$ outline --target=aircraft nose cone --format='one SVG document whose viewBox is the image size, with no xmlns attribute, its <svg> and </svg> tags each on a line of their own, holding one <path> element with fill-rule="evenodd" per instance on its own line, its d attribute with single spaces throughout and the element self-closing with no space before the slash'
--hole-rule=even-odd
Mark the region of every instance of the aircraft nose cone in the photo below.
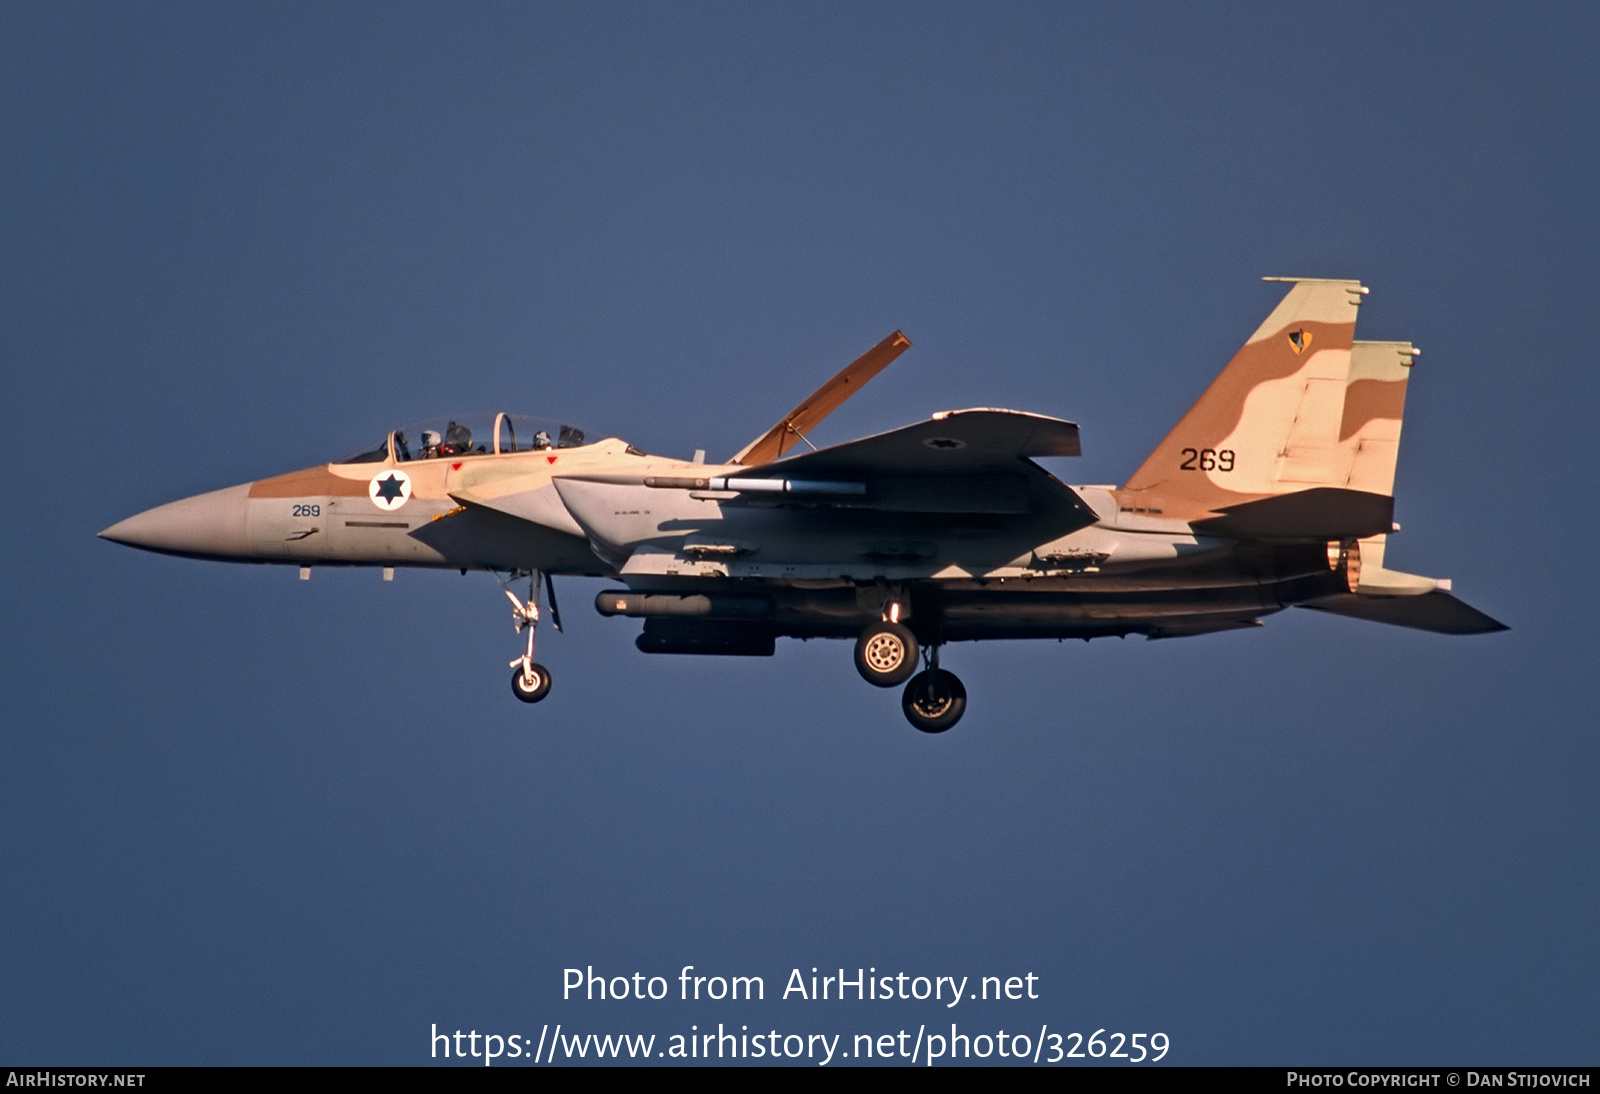
<svg viewBox="0 0 1600 1094">
<path fill-rule="evenodd" d="M 246 501 L 251 484 L 247 483 L 186 498 L 144 511 L 115 524 L 98 533 L 101 538 L 155 552 L 206 558 L 235 558 L 251 554 L 246 528 Z"/>
</svg>

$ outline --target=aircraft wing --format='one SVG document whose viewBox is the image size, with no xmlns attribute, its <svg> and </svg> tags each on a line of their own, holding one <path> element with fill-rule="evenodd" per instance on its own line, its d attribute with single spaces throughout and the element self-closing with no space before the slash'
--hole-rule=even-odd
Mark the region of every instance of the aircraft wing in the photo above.
<svg viewBox="0 0 1600 1094">
<path fill-rule="evenodd" d="M 611 484 L 721 493 L 726 504 L 757 507 L 801 502 L 824 507 L 926 513 L 1008 514 L 1053 513 L 1080 526 L 1094 521 L 1093 511 L 1078 495 L 1028 458 L 1080 455 L 1077 425 L 1067 421 L 1028 413 L 987 408 L 942 412 L 914 425 L 756 467 L 702 477 L 662 476 L 562 476 Z"/>
<path fill-rule="evenodd" d="M 898 329 L 821 386 L 765 433 L 749 444 L 728 462 L 757 467 L 777 459 L 912 344 Z"/>
<path fill-rule="evenodd" d="M 740 492 L 739 504 L 761 506 L 805 497 L 808 503 L 836 507 L 920 513 L 1046 515 L 1080 526 L 1094 521 L 1093 511 L 1071 490 L 1028 459 L 1043 456 L 1078 456 L 1081 452 L 1077 425 L 1068 421 L 1024 412 L 984 408 L 943 412 L 914 425 L 707 480 L 653 480 L 649 484 Z"/>
<path fill-rule="evenodd" d="M 783 460 L 778 463 L 733 474 L 730 479 L 782 475 L 789 478 L 828 478 L 881 475 L 938 476 L 1015 473 L 1017 460 L 1040 456 L 1077 456 L 1081 454 L 1078 425 L 1059 419 L 1017 411 L 982 408 L 937 413 L 927 421 Z"/>
</svg>

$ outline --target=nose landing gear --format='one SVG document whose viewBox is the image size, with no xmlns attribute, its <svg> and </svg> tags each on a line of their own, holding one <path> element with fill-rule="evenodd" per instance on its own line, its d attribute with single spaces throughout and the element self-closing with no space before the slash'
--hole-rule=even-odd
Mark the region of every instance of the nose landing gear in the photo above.
<svg viewBox="0 0 1600 1094">
<path fill-rule="evenodd" d="M 517 634 L 526 631 L 527 639 L 525 653 L 508 664 L 514 669 L 511 682 L 513 694 L 524 703 L 537 703 L 547 696 L 551 687 L 551 675 L 548 669 L 534 661 L 536 631 L 540 616 L 539 594 L 541 576 L 537 570 L 528 573 L 529 585 L 528 598 L 524 601 L 509 588 L 509 581 L 521 575 L 515 573 L 507 580 L 495 575 L 512 605 L 513 619 Z M 542 575 L 550 594 L 552 620 L 557 630 L 561 629 L 555 602 L 553 584 L 547 575 Z"/>
<path fill-rule="evenodd" d="M 511 663 L 514 668 L 512 676 L 512 689 L 515 696 L 522 701 L 528 703 L 536 703 L 543 699 L 549 692 L 551 685 L 551 677 L 548 669 L 541 665 L 524 659 L 519 659 Z"/>
</svg>

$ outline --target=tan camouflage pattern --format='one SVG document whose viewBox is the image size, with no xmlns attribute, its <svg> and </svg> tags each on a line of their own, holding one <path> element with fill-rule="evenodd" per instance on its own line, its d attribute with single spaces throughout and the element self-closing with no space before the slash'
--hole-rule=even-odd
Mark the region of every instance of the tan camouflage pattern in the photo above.
<svg viewBox="0 0 1600 1094">
<path fill-rule="evenodd" d="M 297 498 L 313 496 L 367 497 L 370 478 L 374 470 L 391 465 L 387 463 L 367 465 L 320 465 L 258 480 L 249 484 L 248 497 L 253 498 Z M 340 474 L 335 468 L 342 468 L 345 474 Z"/>
<path fill-rule="evenodd" d="M 1404 408 L 1410 371 L 1419 351 L 1408 342 L 1355 342 L 1353 348 L 1340 425 L 1339 443 L 1351 447 L 1351 467 L 1344 484 L 1349 488 L 1392 496 Z"/>
<path fill-rule="evenodd" d="M 1348 443 L 1340 440 L 1357 309 L 1365 290 L 1357 281 L 1299 280 L 1117 495 L 1121 509 L 1193 522 L 1228 506 L 1317 486 L 1344 485 L 1349 470 Z"/>
</svg>

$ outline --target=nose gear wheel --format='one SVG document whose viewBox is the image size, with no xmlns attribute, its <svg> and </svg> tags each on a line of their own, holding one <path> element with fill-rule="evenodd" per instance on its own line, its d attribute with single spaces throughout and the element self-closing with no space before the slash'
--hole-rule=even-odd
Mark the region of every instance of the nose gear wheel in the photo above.
<svg viewBox="0 0 1600 1094">
<path fill-rule="evenodd" d="M 513 692 L 517 698 L 526 703 L 537 703 L 546 697 L 551 688 L 551 677 L 548 669 L 538 663 L 528 663 L 525 667 L 519 659 L 513 672 L 511 684 Z"/>
</svg>

